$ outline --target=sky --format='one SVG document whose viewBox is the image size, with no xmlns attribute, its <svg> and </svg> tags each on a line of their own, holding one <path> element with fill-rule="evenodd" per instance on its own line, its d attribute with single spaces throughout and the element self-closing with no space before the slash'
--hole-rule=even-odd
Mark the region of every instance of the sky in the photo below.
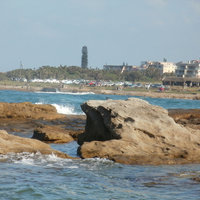
<svg viewBox="0 0 200 200">
<path fill-rule="evenodd" d="M 141 61 L 163 61 L 164 57 L 169 62 L 177 62 L 181 61 L 186 62 L 190 60 L 200 60 L 200 0 L 0 0 L 0 72 L 5 72 L 20 68 L 21 61 L 24 69 L 37 69 L 46 65 L 57 67 L 61 65 L 72 66 L 81 66 L 82 47 L 87 45 L 88 53 L 88 67 L 102 69 L 104 64 L 115 65 L 120 65 L 124 62 L 130 65 L 140 66 Z"/>
</svg>

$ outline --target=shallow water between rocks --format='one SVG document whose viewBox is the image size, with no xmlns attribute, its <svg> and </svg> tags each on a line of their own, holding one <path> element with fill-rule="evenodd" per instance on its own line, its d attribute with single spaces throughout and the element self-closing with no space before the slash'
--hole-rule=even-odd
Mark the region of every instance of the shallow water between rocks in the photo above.
<svg viewBox="0 0 200 200">
<path fill-rule="evenodd" d="M 96 158 L 91 159 L 79 160 L 62 159 L 52 155 L 31 154 L 25 152 L 20 154 L 16 154 L 0 155 L 0 199 L 60 199 L 193 199 L 200 199 L 200 183 L 191 179 L 200 176 L 200 164 L 180 165 L 144 166 L 133 165 L 135 166 L 118 164 L 108 160 Z M 77 94 L 59 93 L 30 93 L 14 91 L 6 91 L 0 91 L 0 102 L 21 102 L 28 101 L 33 103 L 52 104 L 57 108 L 58 112 L 66 114 L 83 115 L 80 106 L 81 103 L 90 99 L 104 99 L 108 98 L 115 99 L 126 99 L 131 96 L 107 95 L 97 95 L 90 93 Z M 200 103 L 196 100 L 168 99 L 155 99 L 151 98 L 137 97 L 148 101 L 152 104 L 167 108 L 200 108 Z M 77 156 L 76 151 L 78 146 L 76 141 L 66 144 L 51 144 L 52 148 L 62 151 L 72 156 Z M 32 137 L 31 133 L 27 133 L 24 137 Z"/>
</svg>

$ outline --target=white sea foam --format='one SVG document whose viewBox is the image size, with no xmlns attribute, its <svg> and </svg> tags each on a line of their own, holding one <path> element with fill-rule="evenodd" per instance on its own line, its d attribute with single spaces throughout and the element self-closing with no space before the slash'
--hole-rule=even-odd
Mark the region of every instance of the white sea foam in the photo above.
<svg viewBox="0 0 200 200">
<path fill-rule="evenodd" d="M 72 169 L 76 169 L 80 167 L 77 166 L 70 166 L 66 168 Z"/>
<path fill-rule="evenodd" d="M 82 112 L 77 112 L 75 111 L 75 107 L 71 106 L 73 105 L 67 104 L 65 105 L 51 104 L 56 107 L 57 112 L 61 114 L 76 115 L 84 115 L 84 113 Z"/>
<path fill-rule="evenodd" d="M 61 114 L 72 115 L 84 115 L 84 113 L 82 112 L 79 113 L 75 111 L 75 107 L 71 106 L 73 105 L 67 104 L 63 105 L 59 105 L 55 103 L 54 104 L 50 104 L 52 105 L 56 108 L 57 112 Z M 37 102 L 34 104 L 39 104 L 41 105 L 46 103 L 41 102 Z"/>
<path fill-rule="evenodd" d="M 82 160 L 82 159 L 78 160 L 66 159 L 60 158 L 53 154 L 47 155 L 43 155 L 39 152 L 35 153 L 22 152 L 24 153 L 9 153 L 6 155 L 0 155 L 0 161 L 10 162 L 12 163 L 25 165 L 34 166 L 46 167 L 55 168 L 53 167 L 60 168 L 67 168 L 69 169 L 86 168 L 90 170 L 95 170 L 105 166 L 109 167 L 116 163 L 107 159 L 97 158 L 91 158 Z"/>
<path fill-rule="evenodd" d="M 47 155 L 43 155 L 39 152 L 35 153 L 22 152 L 24 153 L 9 153 L 6 155 L 1 155 L 0 158 L 1 162 L 3 160 L 7 160 L 7 162 L 11 162 L 17 164 L 29 165 L 33 166 L 48 167 L 64 167 L 68 168 L 67 163 L 72 162 L 72 160 L 70 159 L 66 159 L 60 158 L 53 154 Z M 76 168 L 75 165 L 74 168 Z"/>
<path fill-rule="evenodd" d="M 96 93 L 90 92 L 78 92 L 74 93 L 70 92 L 60 92 L 63 94 L 77 95 L 83 95 L 94 94 Z"/>
<path fill-rule="evenodd" d="M 34 104 L 39 104 L 40 105 L 44 103 L 41 102 L 37 102 Z"/>
<path fill-rule="evenodd" d="M 188 171 L 186 172 L 182 172 L 179 174 L 178 175 L 179 177 L 184 178 L 189 178 L 199 176 L 200 172 L 199 174 L 199 171 Z"/>
<path fill-rule="evenodd" d="M 44 92 L 38 91 L 40 92 L 34 92 L 37 93 L 44 93 L 57 94 L 64 94 L 77 95 L 82 95 L 95 94 L 94 92 L 59 92 L 61 91 L 53 92 Z"/>
<path fill-rule="evenodd" d="M 56 109 L 58 113 L 65 114 L 74 115 L 78 113 L 75 113 L 74 108 L 74 107 L 68 104 L 64 105 L 52 104 Z"/>
<path fill-rule="evenodd" d="M 106 158 L 101 158 L 95 157 L 97 158 L 89 158 L 84 160 L 90 160 L 97 163 L 108 163 L 112 164 L 115 162 Z"/>
<path fill-rule="evenodd" d="M 0 161 L 3 161 L 8 159 L 8 155 L 6 154 L 7 155 L 1 154 L 0 155 Z"/>
<path fill-rule="evenodd" d="M 85 167 L 88 168 L 88 166 L 90 170 L 95 170 L 99 168 L 101 168 L 101 166 L 109 166 L 115 164 L 114 161 L 104 158 L 88 158 L 80 161 L 80 165 L 81 167 Z"/>
</svg>

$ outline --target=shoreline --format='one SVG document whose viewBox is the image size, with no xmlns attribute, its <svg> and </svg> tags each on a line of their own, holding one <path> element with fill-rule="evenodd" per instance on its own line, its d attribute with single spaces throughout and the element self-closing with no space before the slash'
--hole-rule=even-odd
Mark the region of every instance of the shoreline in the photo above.
<svg viewBox="0 0 200 200">
<path fill-rule="evenodd" d="M 138 96 L 156 98 L 166 98 L 183 99 L 200 100 L 200 94 L 196 93 L 189 93 L 191 94 L 184 93 L 186 94 L 178 93 L 171 93 L 167 91 L 161 92 L 150 91 L 146 92 L 142 91 L 134 91 L 114 90 L 105 90 L 100 88 L 90 87 L 85 87 L 81 89 L 80 89 L 76 87 L 67 87 L 65 88 L 57 88 L 62 92 L 68 92 L 77 93 L 88 92 L 92 92 L 96 94 L 118 95 L 123 95 Z M 0 85 L 0 90 L 10 90 L 26 92 L 38 92 L 42 91 L 43 87 L 38 87 L 30 86 L 32 87 L 20 86 L 6 86 Z M 48 87 L 51 88 L 55 88 L 53 87 Z"/>
<path fill-rule="evenodd" d="M 107 90 L 98 90 L 93 93 L 98 94 L 105 94 L 118 95 L 122 95 L 139 96 L 145 97 L 158 98 L 166 98 L 183 99 L 200 100 L 200 94 L 195 94 L 197 93 L 191 94 L 186 94 L 172 93 L 165 91 L 167 92 L 154 92 L 148 91 L 150 92 L 136 91 L 127 91 Z"/>
</svg>

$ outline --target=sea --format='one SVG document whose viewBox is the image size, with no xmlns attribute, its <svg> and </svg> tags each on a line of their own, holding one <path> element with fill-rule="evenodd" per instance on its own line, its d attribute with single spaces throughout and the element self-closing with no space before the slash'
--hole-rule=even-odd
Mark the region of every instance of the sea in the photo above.
<svg viewBox="0 0 200 200">
<path fill-rule="evenodd" d="M 172 165 L 161 165 L 157 166 L 149 165 L 127 165 L 119 164 L 109 160 L 97 158 L 72 160 L 59 158 L 54 155 L 42 155 L 39 153 L 35 154 L 24 152 L 24 153 L 0 155 L 0 200 L 55 200 L 97 200 L 132 199 L 147 200 L 182 199 L 193 200 L 200 199 L 200 182 L 194 181 L 193 178 L 200 177 L 200 164 Z M 171 108 L 200 109 L 200 101 L 196 100 L 158 98 L 154 98 L 139 96 L 111 95 L 88 93 L 64 93 L 58 92 L 54 93 L 30 92 L 25 92 L 6 90 L 0 90 L 0 102 L 30 102 L 36 104 L 50 104 L 56 107 L 58 112 L 67 115 L 84 115 L 80 106 L 83 102 L 90 100 L 125 99 L 132 97 L 142 99 L 147 101 L 151 104 L 160 106 L 167 109 Z M 53 149 L 59 150 L 73 156 L 77 156 L 77 151 L 78 145 L 76 141 L 64 144 L 50 144 Z M 31 133 L 28 137 L 32 137 Z"/>
</svg>

